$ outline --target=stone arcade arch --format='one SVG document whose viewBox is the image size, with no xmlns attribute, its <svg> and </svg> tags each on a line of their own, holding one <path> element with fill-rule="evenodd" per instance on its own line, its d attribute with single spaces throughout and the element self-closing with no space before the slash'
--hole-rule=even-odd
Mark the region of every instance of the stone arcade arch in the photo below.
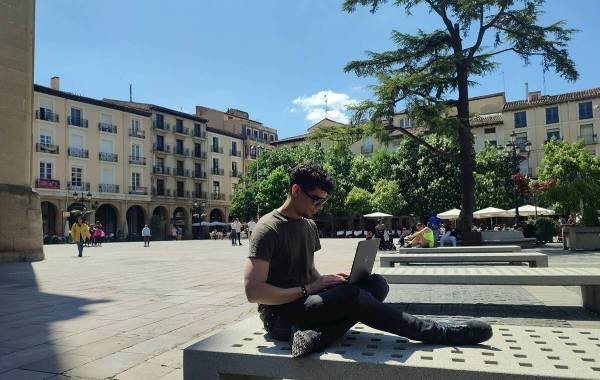
<svg viewBox="0 0 600 380">
<path fill-rule="evenodd" d="M 154 208 L 150 222 L 150 227 L 152 232 L 152 236 L 154 240 L 163 240 L 167 238 L 169 233 L 168 229 L 169 225 L 169 214 L 167 209 L 163 206 L 158 206 Z"/>
<path fill-rule="evenodd" d="M 107 203 L 103 204 L 95 210 L 95 218 L 94 222 L 98 222 L 101 223 L 107 237 L 110 237 L 117 234 L 118 230 L 118 222 L 119 218 L 118 213 L 118 208 L 111 204 Z"/>
<path fill-rule="evenodd" d="M 146 222 L 146 213 L 143 207 L 138 205 L 134 205 L 129 207 L 126 213 L 127 229 L 127 236 L 136 237 L 141 237 L 141 231 L 144 226 Z"/>
</svg>

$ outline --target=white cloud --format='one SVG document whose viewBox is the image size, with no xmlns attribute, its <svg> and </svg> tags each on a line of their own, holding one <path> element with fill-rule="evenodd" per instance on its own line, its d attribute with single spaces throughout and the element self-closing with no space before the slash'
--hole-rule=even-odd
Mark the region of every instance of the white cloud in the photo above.
<svg viewBox="0 0 600 380">
<path fill-rule="evenodd" d="M 350 98 L 350 96 L 344 93 L 337 93 L 328 89 L 327 91 L 320 91 L 308 97 L 299 97 L 293 101 L 293 104 L 301 108 L 306 114 L 305 118 L 312 123 L 315 123 L 326 117 L 333 120 L 344 123 L 349 123 L 350 117 L 347 107 L 358 102 L 357 100 Z M 325 111 L 326 103 L 327 105 L 327 115 Z"/>
</svg>

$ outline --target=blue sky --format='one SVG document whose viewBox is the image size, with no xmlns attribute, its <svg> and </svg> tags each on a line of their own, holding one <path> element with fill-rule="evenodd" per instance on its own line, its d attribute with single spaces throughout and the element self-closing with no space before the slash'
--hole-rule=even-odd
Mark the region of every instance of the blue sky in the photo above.
<svg viewBox="0 0 600 380">
<path fill-rule="evenodd" d="M 419 8 L 408 17 L 398 8 L 386 6 L 374 16 L 363 8 L 350 15 L 341 11 L 341 0 L 258 0 L 145 1 L 137 0 L 38 0 L 36 5 L 35 82 L 47 86 L 52 75 L 61 76 L 61 89 L 90 97 L 128 99 L 128 83 L 133 83 L 134 101 L 148 102 L 193 113 L 197 104 L 223 110 L 232 107 L 248 111 L 251 118 L 278 129 L 280 138 L 305 133 L 307 127 L 323 115 L 323 94 L 328 91 L 329 117 L 342 119 L 348 116 L 343 106 L 352 101 L 371 97 L 366 85 L 374 82 L 342 71 L 349 60 L 364 58 L 364 50 L 380 51 L 394 47 L 389 38 L 392 29 L 411 33 L 420 28 L 428 30 L 438 25 L 438 19 Z M 600 56 L 598 39 L 600 35 L 600 0 L 549 0 L 546 6 L 545 21 L 567 20 L 569 26 L 580 29 L 570 44 L 570 50 L 580 73 L 580 80 L 573 83 L 565 81 L 552 72 L 546 73 L 546 93 L 552 94 L 600 86 Z M 473 96 L 506 90 L 508 101 L 524 98 L 524 83 L 528 81 L 530 90 L 543 89 L 542 71 L 536 59 L 526 68 L 515 55 L 505 54 L 499 60 L 502 64 L 498 71 L 489 75 L 469 92 Z"/>
</svg>

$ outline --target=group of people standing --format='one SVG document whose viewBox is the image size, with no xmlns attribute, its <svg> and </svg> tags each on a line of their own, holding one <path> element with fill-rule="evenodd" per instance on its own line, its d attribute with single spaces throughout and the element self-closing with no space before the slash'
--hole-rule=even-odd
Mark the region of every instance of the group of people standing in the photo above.
<svg viewBox="0 0 600 380">
<path fill-rule="evenodd" d="M 101 246 L 105 236 L 105 232 L 101 223 L 99 223 L 88 225 L 86 221 L 82 216 L 78 216 L 76 222 L 72 226 L 70 230 L 70 234 L 72 241 L 76 243 L 78 248 L 78 257 L 82 257 L 83 249 L 84 246 Z"/>
<path fill-rule="evenodd" d="M 240 222 L 239 218 L 235 218 L 230 224 L 231 231 L 230 236 L 232 243 L 232 245 L 236 245 L 236 241 L 241 246 L 242 223 Z M 247 224 L 247 228 L 248 238 L 250 237 L 256 225 L 256 224 L 252 218 Z"/>
</svg>

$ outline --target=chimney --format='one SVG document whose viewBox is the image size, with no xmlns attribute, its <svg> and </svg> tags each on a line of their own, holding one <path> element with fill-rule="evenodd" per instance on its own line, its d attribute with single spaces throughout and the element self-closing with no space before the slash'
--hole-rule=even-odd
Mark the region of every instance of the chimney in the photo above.
<svg viewBox="0 0 600 380">
<path fill-rule="evenodd" d="M 527 97 L 528 102 L 532 102 L 537 101 L 541 98 L 541 91 L 534 91 L 528 93 L 528 99 Z"/>
<path fill-rule="evenodd" d="M 59 91 L 60 89 L 60 77 L 56 76 L 54 76 L 51 78 L 50 87 L 53 89 Z"/>
</svg>

